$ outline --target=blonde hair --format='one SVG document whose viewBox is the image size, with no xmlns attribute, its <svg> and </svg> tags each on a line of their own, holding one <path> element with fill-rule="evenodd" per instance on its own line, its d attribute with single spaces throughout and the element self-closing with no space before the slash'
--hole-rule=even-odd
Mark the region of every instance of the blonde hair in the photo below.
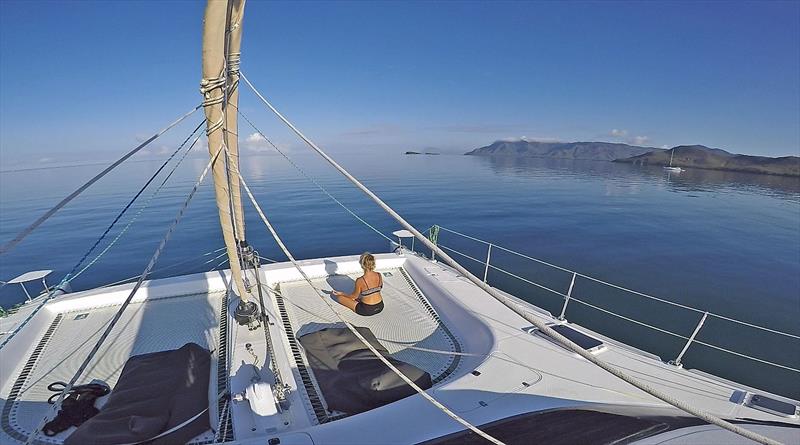
<svg viewBox="0 0 800 445">
<path fill-rule="evenodd" d="M 370 271 L 374 271 L 376 263 L 374 256 L 368 252 L 364 252 L 360 257 L 359 262 L 361 266 L 364 270 Z"/>
</svg>

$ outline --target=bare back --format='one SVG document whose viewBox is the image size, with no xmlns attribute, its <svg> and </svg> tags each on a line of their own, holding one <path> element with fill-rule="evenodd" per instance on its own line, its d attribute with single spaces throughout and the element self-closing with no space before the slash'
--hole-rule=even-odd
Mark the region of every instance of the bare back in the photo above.
<svg viewBox="0 0 800 445">
<path fill-rule="evenodd" d="M 383 300 L 381 293 L 383 283 L 381 274 L 373 271 L 365 271 L 364 275 L 363 275 L 357 279 L 358 292 L 360 301 L 366 304 L 376 304 Z"/>
</svg>

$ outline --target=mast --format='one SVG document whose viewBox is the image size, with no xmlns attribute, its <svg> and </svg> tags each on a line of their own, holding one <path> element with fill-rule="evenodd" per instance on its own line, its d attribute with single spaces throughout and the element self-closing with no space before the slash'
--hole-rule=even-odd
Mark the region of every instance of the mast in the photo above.
<svg viewBox="0 0 800 445">
<path fill-rule="evenodd" d="M 669 167 L 672 167 L 672 165 L 674 154 L 674 148 L 675 150 L 674 146 L 671 151 L 671 155 L 669 165 Z"/>
<path fill-rule="evenodd" d="M 205 9 L 202 54 L 202 80 L 200 89 L 205 98 L 203 103 L 206 119 L 209 153 L 213 157 L 225 142 L 224 131 L 225 119 L 224 106 L 226 98 L 225 87 L 227 83 L 225 67 L 226 31 L 228 23 L 229 2 L 209 0 Z M 232 278 L 239 296 L 245 301 L 246 297 L 237 245 L 237 239 L 233 228 L 234 220 L 231 214 L 231 200 L 226 163 L 222 162 L 224 151 L 213 165 L 213 175 L 216 201 L 218 209 L 221 228 L 228 256 Z M 233 4 L 238 4 L 241 18 L 241 0 L 231 0 Z M 232 165 L 229 159 L 227 164 Z"/>
</svg>

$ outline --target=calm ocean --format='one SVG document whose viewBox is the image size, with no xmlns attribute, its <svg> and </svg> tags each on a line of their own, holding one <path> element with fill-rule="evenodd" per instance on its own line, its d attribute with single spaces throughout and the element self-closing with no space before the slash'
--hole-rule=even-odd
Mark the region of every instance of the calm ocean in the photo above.
<svg viewBox="0 0 800 445">
<path fill-rule="evenodd" d="M 421 230 L 438 224 L 615 284 L 721 315 L 800 335 L 800 179 L 693 169 L 670 177 L 661 169 L 602 162 L 455 156 L 410 156 L 392 155 L 337 156 L 341 163 Z M 264 209 L 297 257 L 308 258 L 386 251 L 389 244 L 338 207 L 279 156 L 263 155 L 242 158 L 242 171 Z M 141 161 L 125 164 L 60 212 L 10 253 L 0 257 L 0 279 L 6 280 L 31 269 L 54 269 L 51 283 L 59 280 L 95 240 L 161 162 Z M 190 157 L 115 245 L 92 268 L 71 283 L 76 291 L 139 275 L 207 160 Z M 0 242 L 5 242 L 103 166 L 101 165 L 0 172 Z M 208 180 L 195 198 L 156 268 L 179 265 L 154 273 L 155 278 L 205 271 L 225 265 L 207 253 L 223 246 L 212 191 Z M 578 299 L 688 337 L 702 315 L 579 279 L 572 294 Z M 799 374 L 694 344 L 682 359 L 686 367 L 700 369 L 800 399 Z M 800 341 L 710 317 L 696 338 L 701 341 L 800 369 Z M 674 359 L 685 341 L 572 302 L 566 318 L 667 359 Z M 318 159 L 298 153 L 294 159 L 359 215 L 387 234 L 399 228 L 390 218 Z M 572 275 L 494 249 L 491 264 L 565 293 Z M 563 301 L 560 297 L 491 269 L 488 282 L 558 314 Z M 248 241 L 265 257 L 284 260 L 250 205 L 246 204 Z M 442 231 L 439 242 L 482 260 L 486 257 L 486 246 Z M 0 289 L 0 305 L 6 307 L 25 299 L 18 285 Z M 106 242 L 117 235 L 151 194 L 147 191 L 112 231 Z M 482 277 L 483 265 L 455 256 Z"/>
</svg>

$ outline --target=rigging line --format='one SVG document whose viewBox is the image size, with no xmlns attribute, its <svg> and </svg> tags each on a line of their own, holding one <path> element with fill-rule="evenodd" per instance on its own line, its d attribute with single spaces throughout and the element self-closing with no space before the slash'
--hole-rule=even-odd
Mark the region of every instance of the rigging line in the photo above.
<svg viewBox="0 0 800 445">
<path fill-rule="evenodd" d="M 156 133 L 136 147 L 124 155 L 88 181 L 81 186 L 61 201 L 26 228 L 16 235 L 16 237 L 0 247 L 0 255 L 8 252 L 32 232 L 59 210 L 104 176 L 126 160 L 156 139 L 180 123 L 201 108 L 202 104 L 196 107 Z"/>
<path fill-rule="evenodd" d="M 690 338 L 683 335 L 674 333 L 670 331 L 624 316 L 611 311 L 589 303 L 572 296 L 571 300 L 607 314 L 647 328 L 685 340 L 690 340 Z M 724 352 L 750 360 L 780 368 L 795 372 L 800 373 L 800 369 L 777 363 L 721 347 L 692 338 L 692 342 L 717 350 Z"/>
<path fill-rule="evenodd" d="M 171 265 L 151 271 L 151 276 L 157 272 L 161 272 L 165 270 L 170 269 L 207 256 L 220 252 L 226 248 L 222 247 L 213 251 L 210 251 L 199 256 L 180 261 Z M 105 288 L 113 286 L 124 283 L 133 279 L 138 279 L 140 275 L 130 277 L 100 286 L 100 288 Z M 208 264 L 220 258 L 227 253 L 222 253 L 201 264 L 202 265 Z"/>
<path fill-rule="evenodd" d="M 647 328 L 685 340 L 689 340 L 689 337 L 669 331 L 665 329 L 630 318 L 581 300 L 571 295 L 570 299 L 574 301 L 610 315 Z M 692 340 L 696 343 L 715 349 L 758 362 L 800 373 L 800 369 L 795 368 L 744 354 L 711 344 L 705 343 L 698 340 Z M 531 281 L 503 269 L 490 264 L 489 267 L 493 269 L 525 282 L 556 294 L 563 297 L 567 295 Z M 485 262 L 444 245 L 440 243 L 438 246 L 442 248 L 482 264 Z"/>
<path fill-rule="evenodd" d="M 0 343 L 0 350 L 37 314 L 42 307 L 54 297 L 55 292 L 84 272 L 94 264 L 122 237 L 141 214 L 149 205 L 152 200 L 160 191 L 178 167 L 183 161 L 202 135 L 198 135 L 169 173 L 164 179 L 159 186 L 117 236 L 88 264 L 71 278 L 68 273 L 58 285 L 54 287 L 32 312 L 8 335 L 4 337 L 2 343 Z M 70 273 L 74 272 L 81 263 L 79 262 Z M 85 256 L 81 261 L 85 259 Z"/>
<path fill-rule="evenodd" d="M 311 176 L 308 174 L 285 153 L 276 146 L 265 134 L 260 131 L 248 117 L 239 110 L 238 112 L 247 123 L 262 137 L 283 157 L 297 170 L 307 179 L 317 186 L 325 194 L 360 222 L 382 237 L 391 242 L 395 241 L 373 226 L 358 215 L 335 197 L 323 186 Z"/>
<path fill-rule="evenodd" d="M 227 262 L 230 260 L 226 258 L 216 265 L 216 266 L 209 270 L 209 272 L 219 269 L 222 266 Z"/>
<path fill-rule="evenodd" d="M 534 286 L 557 295 L 563 298 L 567 296 L 560 292 L 545 286 L 529 280 L 500 268 L 493 265 L 489 264 L 489 268 L 494 269 Z M 480 264 L 485 264 L 485 261 L 474 257 L 440 243 L 436 244 L 441 248 L 450 251 Z"/>
<path fill-rule="evenodd" d="M 86 369 L 115 326 L 152 269 L 155 265 L 169 240 L 175 228 L 182 218 L 189 204 L 212 166 L 225 146 L 221 146 L 209 161 L 176 215 L 141 275 L 126 299 L 120 307 L 86 358 L 52 405 L 51 412 L 43 418 L 27 440 L 26 445 L 32 444 L 51 414 L 59 410 L 66 395 Z"/>
<path fill-rule="evenodd" d="M 767 445 L 777 445 L 781 443 L 766 436 L 750 431 L 693 406 L 652 387 L 636 378 L 628 375 L 620 369 L 607 363 L 584 349 L 543 322 L 515 306 L 510 299 L 478 278 L 424 236 L 393 209 L 341 166 L 301 132 L 264 98 L 242 72 L 241 77 L 262 101 L 269 108 L 308 145 L 358 188 L 389 214 L 404 228 L 408 230 L 428 248 L 434 251 L 448 264 L 470 281 L 502 304 L 533 325 L 557 343 L 574 352 L 602 369 L 658 399 L 705 421 L 749 439 Z"/>
<path fill-rule="evenodd" d="M 114 219 L 101 235 L 66 276 L 65 279 L 68 283 L 81 274 L 99 259 L 119 238 L 119 236 L 112 241 L 107 248 L 100 253 L 97 257 L 78 273 L 73 276 L 83 263 L 98 246 L 122 217 L 169 163 L 197 132 L 205 122 L 201 122 L 179 146 L 151 176 Z M 130 225 L 136 218 L 135 216 L 128 225 L 120 232 L 120 236 Z M 188 152 L 194 146 L 194 142 L 187 151 Z M 160 191 L 160 187 L 156 192 Z"/>
<path fill-rule="evenodd" d="M 443 226 L 438 226 L 440 229 L 486 245 L 492 244 L 493 248 L 499 249 L 518 256 L 583 278 L 630 293 L 653 300 L 702 314 L 706 311 L 693 307 L 650 295 L 618 285 L 587 275 L 554 264 L 504 247 L 457 231 Z M 711 312 L 707 312 L 709 316 L 761 330 L 797 339 L 800 339 L 800 335 L 797 335 L 785 332 L 728 317 Z M 476 260 L 483 264 L 485 260 Z"/>
<path fill-rule="evenodd" d="M 74 276 L 68 280 L 71 281 L 84 272 L 99 260 L 128 230 L 150 204 L 154 198 L 158 195 L 164 186 L 195 145 L 202 135 L 198 135 L 191 144 L 154 192 L 150 196 L 145 203 L 139 208 L 137 212 L 126 225 L 106 247 L 88 264 Z M 143 188 L 140 193 L 145 190 Z"/>
<path fill-rule="evenodd" d="M 304 279 L 345 325 L 373 354 L 420 395 L 437 408 L 459 423 L 490 442 L 500 445 L 504 443 L 481 430 L 456 414 L 423 390 L 404 374 L 385 357 L 370 343 L 348 322 L 338 314 L 329 299 L 321 290 L 317 288 L 303 270 L 281 239 L 267 218 L 258 204 L 243 177 L 239 174 L 241 183 L 253 205 L 257 211 L 262 220 L 281 249 Z"/>
</svg>

